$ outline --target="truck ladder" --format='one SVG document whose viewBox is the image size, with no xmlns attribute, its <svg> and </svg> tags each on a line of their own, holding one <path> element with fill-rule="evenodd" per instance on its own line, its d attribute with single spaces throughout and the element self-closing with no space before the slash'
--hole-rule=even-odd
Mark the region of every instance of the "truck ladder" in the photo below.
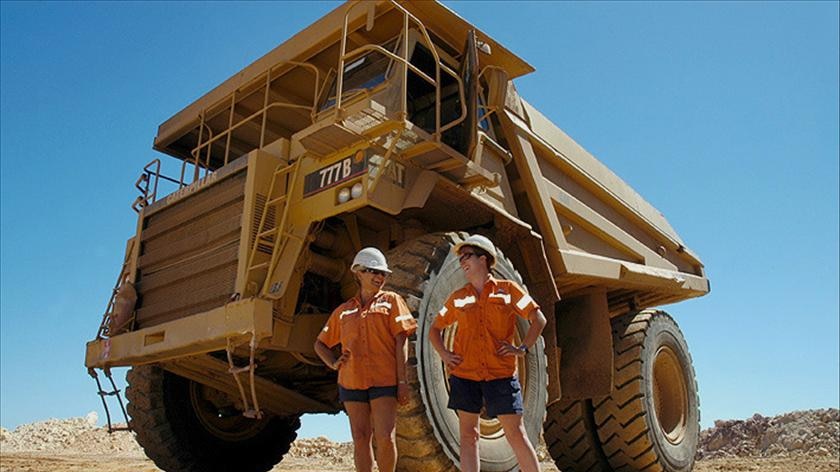
<svg viewBox="0 0 840 472">
<path fill-rule="evenodd" d="M 130 262 L 134 247 L 134 239 L 132 238 L 130 242 L 120 271 L 104 314 L 103 315 L 96 337 L 97 340 L 105 337 L 109 337 L 113 334 L 109 332 L 111 317 L 118 292 L 126 278 L 128 266 Z M 133 322 L 133 318 L 129 323 Z"/>
<path fill-rule="evenodd" d="M 110 382 L 111 390 L 107 391 L 103 390 L 102 385 L 94 368 L 89 368 L 88 373 L 96 382 L 98 390 L 98 395 L 100 396 L 107 419 L 108 428 L 108 432 L 112 433 L 116 431 L 131 431 L 124 404 L 120 394 L 121 391 L 117 388 L 111 374 L 110 368 L 107 367 L 102 369 L 106 377 Z M 113 396 L 117 398 L 122 414 L 125 420 L 125 426 L 113 426 L 110 413 L 106 398 L 108 396 Z"/>
<path fill-rule="evenodd" d="M 266 275 L 261 288 L 257 290 L 257 294 L 263 294 L 267 292 L 269 281 L 273 273 L 290 237 L 297 237 L 286 231 L 285 227 L 288 217 L 289 202 L 300 165 L 299 160 L 290 164 L 281 164 L 274 171 L 269 189 L 267 200 L 262 212 L 256 235 L 248 260 L 248 273 L 259 270 L 266 269 Z M 261 245 L 270 248 L 271 260 L 255 263 L 256 255 Z M 272 206 L 276 209 L 274 214 L 281 217 L 273 228 L 267 228 L 269 211 Z M 284 185 L 277 185 L 280 180 L 284 181 Z"/>
<path fill-rule="evenodd" d="M 255 353 L 257 345 L 256 335 L 252 331 L 249 345 L 250 349 L 249 362 L 247 366 L 239 367 L 234 363 L 233 355 L 235 347 L 229 337 L 226 348 L 228 364 L 228 372 L 233 375 L 234 380 L 238 388 L 243 406 L 243 416 L 254 419 L 261 419 L 263 414 L 260 408 L 256 392 L 255 377 L 255 370 L 257 366 L 255 362 Z M 248 373 L 249 384 L 250 388 L 250 401 L 239 375 L 241 373 Z"/>
</svg>

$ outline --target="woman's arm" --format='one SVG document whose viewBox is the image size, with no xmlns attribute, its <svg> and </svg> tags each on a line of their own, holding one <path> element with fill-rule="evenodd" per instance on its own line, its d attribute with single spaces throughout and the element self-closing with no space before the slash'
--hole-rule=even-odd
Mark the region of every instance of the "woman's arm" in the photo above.
<svg viewBox="0 0 840 472">
<path fill-rule="evenodd" d="M 447 350 L 443 343 L 442 331 L 434 326 L 432 326 L 430 330 L 430 341 L 433 347 L 438 353 L 445 364 L 450 370 L 453 369 L 462 362 L 463 358 L 459 355 Z"/>
<path fill-rule="evenodd" d="M 518 346 L 514 346 L 506 341 L 502 341 L 496 353 L 501 356 L 522 356 L 526 355 L 528 349 L 532 347 L 537 341 L 548 321 L 539 308 L 531 311 L 528 317 L 530 324 L 528 331 L 522 341 L 522 345 Z"/>
<path fill-rule="evenodd" d="M 316 339 L 314 346 L 315 352 L 324 363 L 332 369 L 338 371 L 343 364 L 349 359 L 349 353 L 343 352 L 340 357 L 336 358 L 330 348 L 320 340 Z"/>
<path fill-rule="evenodd" d="M 400 404 L 406 404 L 409 399 L 409 393 L 407 376 L 408 339 L 405 333 L 400 333 L 395 336 L 396 344 L 395 354 L 396 360 L 397 390 L 397 399 Z"/>
<path fill-rule="evenodd" d="M 530 326 L 522 342 L 526 348 L 532 347 L 537 341 L 547 323 L 547 319 L 540 309 L 534 309 L 529 316 Z"/>
</svg>

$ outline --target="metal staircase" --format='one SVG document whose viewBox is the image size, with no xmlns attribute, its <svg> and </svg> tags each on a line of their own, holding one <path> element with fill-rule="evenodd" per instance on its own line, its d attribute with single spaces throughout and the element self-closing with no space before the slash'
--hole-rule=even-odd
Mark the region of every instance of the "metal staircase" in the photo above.
<svg viewBox="0 0 840 472">
<path fill-rule="evenodd" d="M 298 236 L 286 231 L 289 209 L 289 201 L 297 178 L 300 160 L 291 163 L 279 165 L 273 173 L 266 201 L 262 211 L 248 259 L 247 267 L 249 278 L 253 273 L 264 274 L 263 278 L 258 275 L 254 278 L 262 281 L 262 285 L 249 290 L 246 296 L 260 295 L 275 298 L 272 294 L 278 293 L 278 288 L 270 286 L 273 275 L 284 252 L 293 249 L 288 246 L 289 240 L 300 239 Z M 265 260 L 258 260 L 258 254 L 262 255 Z M 274 218 L 269 218 L 270 214 L 274 214 Z M 269 259 L 266 254 L 271 254 Z"/>
</svg>

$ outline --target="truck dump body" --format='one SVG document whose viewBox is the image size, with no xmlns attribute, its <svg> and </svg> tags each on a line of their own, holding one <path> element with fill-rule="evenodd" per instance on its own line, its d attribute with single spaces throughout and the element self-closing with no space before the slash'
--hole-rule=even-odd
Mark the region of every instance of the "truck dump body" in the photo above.
<svg viewBox="0 0 840 472">
<path fill-rule="evenodd" d="M 620 305 L 622 298 L 635 297 L 634 303 L 643 306 L 659 305 L 705 294 L 710 290 L 700 260 L 688 249 L 660 212 L 532 106 L 523 100 L 521 114 L 506 109 L 507 115 L 526 143 L 521 152 L 528 153 L 527 144 L 538 161 L 538 172 L 543 177 L 542 193 L 550 195 L 552 211 L 546 211 L 543 225 L 561 230 L 554 233 L 563 263 L 552 266 L 556 270 L 558 289 L 563 294 L 592 285 L 607 283 L 620 289 L 613 292 L 610 305 Z"/>
</svg>

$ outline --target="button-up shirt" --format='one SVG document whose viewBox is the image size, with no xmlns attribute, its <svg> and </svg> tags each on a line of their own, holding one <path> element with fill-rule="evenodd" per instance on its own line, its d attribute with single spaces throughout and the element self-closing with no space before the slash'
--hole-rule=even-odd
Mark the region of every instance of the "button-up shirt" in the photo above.
<svg viewBox="0 0 840 472">
<path fill-rule="evenodd" d="M 491 380 L 512 377 L 516 371 L 516 356 L 500 356 L 496 352 L 503 341 L 513 344 L 517 315 L 526 319 L 532 311 L 539 308 L 535 301 L 519 285 L 512 281 L 495 279 L 491 277 L 485 284 L 480 295 L 470 283 L 451 294 L 433 322 L 434 327 L 441 330 L 457 322 L 457 327 L 452 352 L 461 356 L 464 360 L 449 373 L 462 378 L 478 381 Z"/>
<path fill-rule="evenodd" d="M 396 337 L 400 332 L 410 336 L 416 329 L 416 322 L 402 297 L 394 292 L 380 291 L 365 306 L 357 295 L 336 308 L 319 334 L 318 339 L 330 348 L 340 343 L 342 347 L 342 352 L 349 353 L 349 360 L 339 368 L 338 382 L 344 389 L 361 390 L 376 387 L 397 386 Z"/>
</svg>

